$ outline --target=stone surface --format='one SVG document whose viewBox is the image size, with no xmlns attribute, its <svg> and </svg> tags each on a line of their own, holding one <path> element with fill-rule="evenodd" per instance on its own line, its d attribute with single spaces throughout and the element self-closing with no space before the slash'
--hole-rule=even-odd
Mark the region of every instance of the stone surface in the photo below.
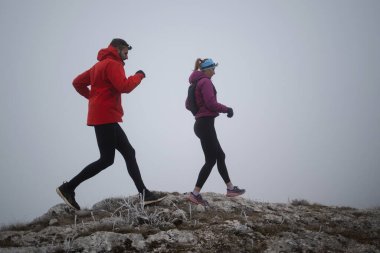
<svg viewBox="0 0 380 253">
<path fill-rule="evenodd" d="M 137 195 L 124 198 L 109 198 L 96 203 L 92 208 L 75 212 L 64 204 L 56 205 L 30 223 L 4 227 L 0 231 L 0 253 L 17 252 L 138 252 L 300 252 L 380 252 L 380 209 L 364 210 L 342 207 L 331 207 L 314 204 L 304 201 L 299 201 L 293 204 L 255 202 L 242 197 L 228 198 L 221 194 L 211 193 L 204 193 L 203 197 L 209 202 L 210 207 L 195 206 L 187 201 L 185 194 L 175 193 L 167 193 L 168 195 L 164 200 L 154 205 L 143 206 Z"/>
</svg>

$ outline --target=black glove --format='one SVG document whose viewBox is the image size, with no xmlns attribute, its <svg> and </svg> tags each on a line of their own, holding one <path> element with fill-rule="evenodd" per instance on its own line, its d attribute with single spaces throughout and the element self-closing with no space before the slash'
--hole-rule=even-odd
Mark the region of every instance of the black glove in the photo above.
<svg viewBox="0 0 380 253">
<path fill-rule="evenodd" d="M 146 77 L 145 73 L 141 70 L 139 70 L 135 73 L 137 74 L 140 73 L 138 74 L 143 74 L 144 78 Z"/>
<path fill-rule="evenodd" d="M 231 108 L 227 108 L 227 117 L 229 118 L 233 117 L 234 113 L 233 114 L 233 109 Z"/>
</svg>

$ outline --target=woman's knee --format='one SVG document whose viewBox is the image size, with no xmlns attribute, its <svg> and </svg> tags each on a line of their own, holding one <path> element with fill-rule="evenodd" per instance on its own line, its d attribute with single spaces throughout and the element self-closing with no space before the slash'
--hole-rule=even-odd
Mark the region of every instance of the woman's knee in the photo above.
<svg viewBox="0 0 380 253">
<path fill-rule="evenodd" d="M 226 157 L 225 153 L 222 151 L 221 150 L 218 154 L 218 156 L 217 160 L 220 161 L 224 161 Z"/>
<path fill-rule="evenodd" d="M 213 167 L 216 163 L 217 161 L 217 157 L 209 157 L 211 158 L 206 158 L 205 164 L 206 163 L 209 167 Z"/>
</svg>

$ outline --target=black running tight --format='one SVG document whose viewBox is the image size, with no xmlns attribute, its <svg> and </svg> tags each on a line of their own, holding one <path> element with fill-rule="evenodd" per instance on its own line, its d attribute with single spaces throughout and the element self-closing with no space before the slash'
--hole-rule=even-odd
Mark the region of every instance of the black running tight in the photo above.
<svg viewBox="0 0 380 253">
<path fill-rule="evenodd" d="M 209 176 L 215 164 L 217 163 L 217 168 L 225 183 L 229 183 L 230 180 L 225 162 L 225 155 L 218 140 L 214 125 L 215 117 L 203 117 L 197 119 L 194 125 L 194 131 L 197 137 L 200 139 L 202 148 L 205 156 L 205 163 L 201 169 L 196 183 L 196 187 L 202 188 L 204 184 Z"/>
<path fill-rule="evenodd" d="M 80 183 L 94 176 L 114 163 L 115 154 L 115 150 L 119 151 L 125 160 L 128 171 L 136 186 L 139 192 L 142 193 L 146 188 L 143 182 L 135 156 L 135 150 L 131 145 L 126 135 L 118 123 L 114 123 L 110 124 L 98 125 L 94 127 L 101 158 L 87 166 L 76 176 L 69 182 L 69 187 L 74 190 Z"/>
</svg>

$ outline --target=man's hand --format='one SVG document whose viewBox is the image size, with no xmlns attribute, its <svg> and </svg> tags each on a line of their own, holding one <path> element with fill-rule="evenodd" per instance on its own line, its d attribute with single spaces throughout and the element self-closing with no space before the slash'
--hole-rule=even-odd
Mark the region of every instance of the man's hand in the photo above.
<svg viewBox="0 0 380 253">
<path fill-rule="evenodd" d="M 141 70 L 139 70 L 135 73 L 137 74 L 141 74 L 145 77 L 144 78 L 146 77 L 145 73 Z"/>
</svg>

